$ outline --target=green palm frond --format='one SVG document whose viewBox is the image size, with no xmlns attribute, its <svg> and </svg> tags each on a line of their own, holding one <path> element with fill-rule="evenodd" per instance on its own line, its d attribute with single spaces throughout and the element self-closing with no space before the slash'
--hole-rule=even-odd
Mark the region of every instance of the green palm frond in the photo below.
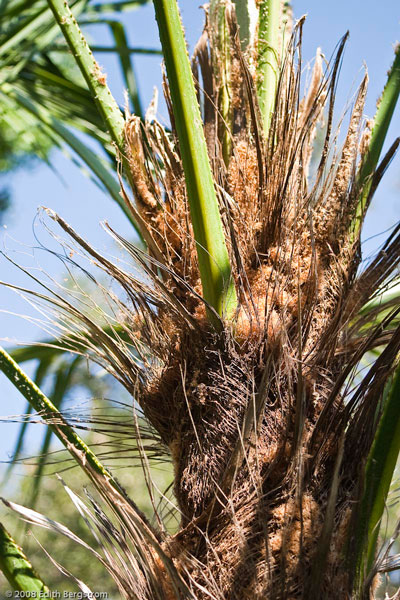
<svg viewBox="0 0 400 600">
<path fill-rule="evenodd" d="M 96 15 L 104 13 L 119 13 L 127 11 L 136 9 L 149 3 L 150 0 L 114 0 L 116 1 L 104 2 L 95 2 L 91 4 L 88 10 L 89 16 L 92 12 L 95 16 Z"/>
<path fill-rule="evenodd" d="M 365 473 L 364 490 L 360 506 L 356 532 L 356 584 L 364 586 L 366 590 L 379 569 L 379 563 L 375 565 L 380 524 L 385 510 L 387 498 L 400 451 L 400 368 L 398 367 L 393 377 L 387 384 L 384 394 L 385 398 L 379 417 L 379 425 L 367 460 Z"/>
<path fill-rule="evenodd" d="M 393 64 L 390 69 L 385 87 L 379 100 L 377 110 L 373 121 L 368 148 L 363 159 L 359 172 L 360 192 L 360 196 L 353 226 L 356 234 L 360 229 L 368 205 L 379 181 L 374 181 L 374 174 L 376 177 L 378 163 L 388 130 L 400 93 L 400 45 L 397 45 Z"/>
<path fill-rule="evenodd" d="M 113 36 L 118 53 L 120 63 L 125 85 L 132 104 L 133 111 L 138 117 L 143 118 L 142 108 L 137 86 L 136 79 L 127 40 L 125 29 L 121 23 L 117 21 L 107 21 Z"/>
<path fill-rule="evenodd" d="M 4 55 L 0 89 L 0 135 L 5 141 L 12 134 L 10 141 L 4 149 L 4 167 L 9 167 L 33 153 L 46 160 L 53 145 L 67 144 L 93 173 L 94 180 L 100 184 L 122 208 L 132 222 L 130 214 L 119 194 L 119 185 L 115 177 L 116 151 L 113 142 L 113 126 L 108 127 L 93 103 L 91 94 L 86 85 L 81 79 L 67 45 L 61 46 L 56 43 L 60 36 L 60 29 L 55 25 L 53 15 L 45 2 L 37 0 L 32 3 L 9 2 L 2 5 L 0 12 L 0 50 Z M 116 40 L 116 47 L 101 49 L 114 52 L 119 59 L 129 95 L 136 111 L 141 112 L 139 95 L 131 58 L 132 51 L 127 44 L 124 26 L 114 19 L 107 21 Z M 98 5 L 89 1 L 70 3 L 74 16 L 82 19 L 100 12 L 110 13 L 137 8 L 147 2 L 123 2 Z M 83 132 L 97 142 L 99 150 L 104 156 L 104 162 L 75 135 L 74 129 Z M 146 48 L 135 48 L 135 52 L 146 53 Z M 19 145 L 15 141 L 15 132 L 19 132 Z M 100 96 L 104 86 L 98 83 Z M 95 24 L 103 23 L 96 17 Z M 150 53 L 161 52 L 150 48 Z M 102 80 L 99 67 L 97 75 Z M 114 105 L 115 116 L 119 112 Z M 18 46 L 18 52 L 13 51 Z"/>
</svg>

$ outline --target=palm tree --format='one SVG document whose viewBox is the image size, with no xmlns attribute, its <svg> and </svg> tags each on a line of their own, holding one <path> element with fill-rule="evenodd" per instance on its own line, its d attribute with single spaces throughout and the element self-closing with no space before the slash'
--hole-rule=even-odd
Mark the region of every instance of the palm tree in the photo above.
<svg viewBox="0 0 400 600">
<path fill-rule="evenodd" d="M 85 311 L 85 300 L 56 293 L 32 294 L 58 311 L 60 322 L 69 327 L 61 346 L 91 357 L 114 375 L 130 393 L 163 452 L 168 452 L 174 468 L 174 493 L 180 517 L 179 531 L 168 535 L 159 514 L 157 527 L 152 525 L 58 411 L 4 351 L 0 357 L 0 367 L 42 415 L 93 482 L 114 515 L 112 522 L 96 503 L 93 514 L 70 492 L 79 510 L 97 527 L 104 540 L 104 554 L 98 557 L 117 582 L 123 597 L 131 599 L 232 599 L 372 598 L 381 572 L 396 568 L 399 560 L 377 550 L 379 526 L 399 450 L 399 356 L 400 340 L 398 294 L 390 292 L 399 260 L 400 233 L 398 225 L 368 267 L 361 271 L 360 234 L 373 195 L 400 141 L 396 140 L 380 163 L 379 157 L 400 90 L 400 53 L 398 49 L 372 126 L 362 121 L 368 76 L 359 85 L 343 146 L 335 151 L 332 130 L 336 84 L 346 36 L 342 39 L 333 58 L 325 67 L 319 52 L 305 97 L 300 97 L 302 20 L 293 25 L 289 5 L 278 0 L 260 0 L 254 27 L 245 3 L 226 0 L 211 0 L 205 26 L 190 65 L 176 0 L 154 0 L 166 70 L 164 89 L 172 127 L 168 131 L 151 115 L 144 119 L 120 112 L 66 2 L 48 0 L 110 133 L 123 170 L 120 180 L 122 197 L 147 247 L 146 254 L 106 225 L 110 234 L 143 271 L 137 276 L 96 251 L 58 215 L 48 209 L 47 214 L 90 261 L 120 285 L 121 295 L 105 290 L 110 308 L 97 318 Z M 43 516 L 8 502 L 30 522 L 45 524 Z M 135 435 L 145 471 L 147 463 L 137 418 Z M 318 130 L 323 133 L 321 148 L 315 157 L 314 140 Z M 366 358 L 369 362 L 366 372 L 359 367 Z"/>
</svg>

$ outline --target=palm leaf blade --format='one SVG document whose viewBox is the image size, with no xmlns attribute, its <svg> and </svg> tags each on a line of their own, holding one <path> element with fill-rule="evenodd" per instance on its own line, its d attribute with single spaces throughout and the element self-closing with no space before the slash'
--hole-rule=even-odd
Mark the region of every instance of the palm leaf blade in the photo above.
<svg viewBox="0 0 400 600">
<path fill-rule="evenodd" d="M 357 532 L 357 552 L 356 556 L 359 571 L 358 575 L 362 581 L 369 578 L 374 564 L 380 523 L 385 509 L 387 497 L 400 450 L 400 369 L 398 367 L 393 379 L 389 385 L 387 398 L 371 450 L 368 457 L 365 472 L 364 491 L 360 506 L 359 520 Z"/>
</svg>

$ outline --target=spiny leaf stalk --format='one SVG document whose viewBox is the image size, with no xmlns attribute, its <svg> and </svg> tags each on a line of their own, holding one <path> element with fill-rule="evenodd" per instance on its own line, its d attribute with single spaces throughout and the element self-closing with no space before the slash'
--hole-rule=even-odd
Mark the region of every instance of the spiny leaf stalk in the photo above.
<svg viewBox="0 0 400 600">
<path fill-rule="evenodd" d="M 44 594 L 49 593 L 48 589 L 35 571 L 21 548 L 15 541 L 0 522 L 0 570 L 5 576 L 13 590 L 18 591 L 31 592 L 35 595 L 40 593 Z"/>
<path fill-rule="evenodd" d="M 280 64 L 279 47 L 280 40 L 279 39 L 280 26 L 282 19 L 282 4 L 281 0 L 261 0 L 259 7 L 260 14 L 259 19 L 258 44 L 257 71 L 257 89 L 265 136 L 268 138 L 272 116 L 274 110 Z"/>
<path fill-rule="evenodd" d="M 230 319 L 236 307 L 236 295 L 228 253 L 226 248 L 219 209 L 203 131 L 203 127 L 181 23 L 178 7 L 175 0 L 155 0 L 154 4 L 166 66 L 176 128 L 184 171 L 191 217 L 196 244 L 204 298 L 219 315 Z M 215 321 L 210 312 L 211 320 Z"/>
<path fill-rule="evenodd" d="M 14 360 L 4 349 L 0 347 L 0 369 L 33 407 L 37 411 L 41 414 L 42 418 L 50 422 L 50 426 L 62 443 L 66 446 L 70 445 L 74 447 L 82 462 L 88 462 L 91 466 L 98 474 L 111 480 L 111 475 L 100 462 L 88 447 L 70 427 L 54 405 L 43 393 L 38 387 L 24 372 Z"/>
<path fill-rule="evenodd" d="M 106 82 L 106 76 L 102 71 L 87 43 L 80 29 L 76 20 L 69 7 L 67 0 L 48 0 L 48 3 L 56 19 L 86 82 L 95 100 L 109 130 L 110 134 L 118 149 L 123 155 L 124 149 L 124 139 L 123 135 L 124 125 L 124 118 Z"/>
</svg>

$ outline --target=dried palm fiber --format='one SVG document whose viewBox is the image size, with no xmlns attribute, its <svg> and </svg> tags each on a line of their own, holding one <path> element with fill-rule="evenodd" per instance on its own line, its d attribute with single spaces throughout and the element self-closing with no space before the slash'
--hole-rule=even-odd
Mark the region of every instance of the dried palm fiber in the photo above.
<svg viewBox="0 0 400 600">
<path fill-rule="evenodd" d="M 203 114 L 204 128 L 239 299 L 236 315 L 217 334 L 207 321 L 178 140 L 171 111 L 171 132 L 154 120 L 143 123 L 131 115 L 126 126 L 126 147 L 135 205 L 124 188 L 124 198 L 137 219 L 150 251 L 145 254 L 108 227 L 111 234 L 142 268 L 146 276 L 138 278 L 93 250 L 58 215 L 51 215 L 94 261 L 120 284 L 126 299 L 114 298 L 129 344 L 117 336 L 100 335 L 96 324 L 86 319 L 82 338 L 71 335 L 70 346 L 93 355 L 128 389 L 170 453 L 175 471 L 174 491 L 182 517 L 180 532 L 163 540 L 163 548 L 197 599 L 210 598 L 229 600 L 262 599 L 291 600 L 315 596 L 341 600 L 350 596 L 352 583 L 346 575 L 345 553 L 359 492 L 365 457 L 372 442 L 385 374 L 393 368 L 400 348 L 400 330 L 392 326 L 394 311 L 366 339 L 356 315 L 366 298 L 387 283 L 399 262 L 400 230 L 395 230 L 383 251 L 362 274 L 356 275 L 361 260 L 359 235 L 351 229 L 360 191 L 358 173 L 365 149 L 363 112 L 367 83 L 365 76 L 355 97 L 343 146 L 332 133 L 336 84 L 346 38 L 342 39 L 331 62 L 324 69 L 319 52 L 305 98 L 300 98 L 302 19 L 295 27 L 283 58 L 269 139 L 263 139 L 251 60 L 241 50 L 233 8 L 227 3 L 231 63 L 229 87 L 232 95 L 230 122 L 223 120 L 219 111 L 219 56 L 211 48 L 208 20 L 192 59 Z M 363 354 L 383 342 L 386 350 L 362 380 L 356 373 Z M 314 137 L 324 118 L 326 132 L 313 179 L 309 174 Z M 173 588 L 164 583 L 165 598 L 179 598 Z M 312 579 L 316 564 L 319 570 L 317 591 Z M 163 82 L 167 105 L 171 109 L 167 82 Z M 163 582 L 171 575 L 160 566 Z M 95 332 L 98 347 L 89 341 Z M 231 143 L 222 147 L 227 132 Z M 322 558 L 324 544 L 330 549 Z"/>
</svg>

